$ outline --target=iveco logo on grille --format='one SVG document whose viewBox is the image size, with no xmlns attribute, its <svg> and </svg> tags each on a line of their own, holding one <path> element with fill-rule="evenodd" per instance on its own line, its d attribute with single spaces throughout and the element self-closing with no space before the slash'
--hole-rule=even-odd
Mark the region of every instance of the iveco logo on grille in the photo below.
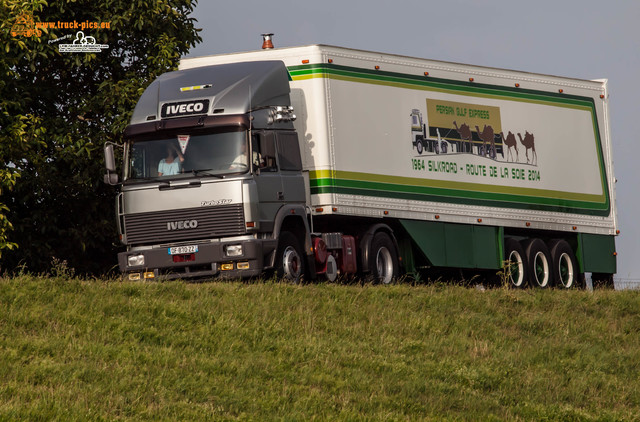
<svg viewBox="0 0 640 422">
<path fill-rule="evenodd" d="M 183 221 L 179 221 L 167 222 L 167 230 L 171 231 L 180 230 L 190 229 L 194 229 L 198 227 L 198 221 L 196 220 L 185 220 Z"/>
<path fill-rule="evenodd" d="M 207 114 L 209 107 L 209 99 L 204 100 L 186 101 L 180 102 L 162 104 L 161 115 L 162 118 L 201 114 Z"/>
</svg>

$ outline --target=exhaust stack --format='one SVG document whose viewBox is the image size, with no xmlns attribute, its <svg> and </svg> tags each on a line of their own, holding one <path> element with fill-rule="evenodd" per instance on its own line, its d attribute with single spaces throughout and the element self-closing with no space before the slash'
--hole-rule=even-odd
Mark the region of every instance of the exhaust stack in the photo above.
<svg viewBox="0 0 640 422">
<path fill-rule="evenodd" d="M 272 40 L 273 33 L 264 33 L 263 35 L 262 33 L 263 41 L 262 49 L 273 49 L 274 47 Z"/>
</svg>

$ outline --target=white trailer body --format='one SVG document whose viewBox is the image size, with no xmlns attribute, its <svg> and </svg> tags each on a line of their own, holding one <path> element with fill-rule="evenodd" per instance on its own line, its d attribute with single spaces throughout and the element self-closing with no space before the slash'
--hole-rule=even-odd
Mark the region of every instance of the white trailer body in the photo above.
<svg viewBox="0 0 640 422">
<path fill-rule="evenodd" d="M 391 217 L 420 220 L 435 220 L 462 223 L 615 235 L 617 230 L 613 171 L 608 121 L 606 81 L 582 80 L 442 62 L 318 45 L 183 59 L 180 69 L 241 61 L 283 60 L 291 76 L 291 100 L 298 118 L 294 124 L 299 135 L 304 168 L 310 172 L 311 206 L 325 214 L 335 213 L 374 217 Z M 427 132 L 421 154 L 411 143 L 411 110 L 419 110 L 426 118 Z M 481 137 L 487 126 L 494 134 L 485 142 Z M 466 124 L 471 138 L 469 142 L 460 131 Z M 437 151 L 428 147 L 427 142 L 438 145 Z"/>
</svg>

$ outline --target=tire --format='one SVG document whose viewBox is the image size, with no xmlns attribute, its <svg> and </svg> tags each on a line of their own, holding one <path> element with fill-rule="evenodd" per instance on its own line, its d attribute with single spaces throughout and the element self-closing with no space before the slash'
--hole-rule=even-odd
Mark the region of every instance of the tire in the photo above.
<svg viewBox="0 0 640 422">
<path fill-rule="evenodd" d="M 384 284 L 389 284 L 397 278 L 398 274 L 398 262 L 397 255 L 394 244 L 389 235 L 383 232 L 379 232 L 374 235 L 369 252 L 369 267 L 371 272 L 370 276 L 373 282 Z"/>
<path fill-rule="evenodd" d="M 277 277 L 286 280 L 296 283 L 300 281 L 305 269 L 305 263 L 304 256 L 298 240 L 291 232 L 284 231 L 280 233 L 275 264 Z"/>
<path fill-rule="evenodd" d="M 529 270 L 529 279 L 532 286 L 540 288 L 546 288 L 552 286 L 552 262 L 548 248 L 542 240 L 538 239 L 528 239 L 523 242 L 523 247 L 527 261 Z"/>
<path fill-rule="evenodd" d="M 485 155 L 485 151 L 484 146 L 478 146 L 478 154 L 479 156 L 483 156 Z"/>
<path fill-rule="evenodd" d="M 443 142 L 441 146 L 441 152 L 442 154 L 446 154 L 447 152 L 447 144 Z"/>
<path fill-rule="evenodd" d="M 440 154 L 440 150 L 439 143 L 436 141 L 434 141 L 434 150 L 436 154 Z"/>
<path fill-rule="evenodd" d="M 505 270 L 507 272 L 506 276 L 510 286 L 516 288 L 523 288 L 527 286 L 529 281 L 528 272 L 528 268 L 524 250 L 521 244 L 517 241 L 511 238 L 506 238 L 504 245 L 505 255 L 504 260 L 507 267 Z"/>
<path fill-rule="evenodd" d="M 423 151 L 423 145 L 421 140 L 417 140 L 416 143 L 416 148 L 419 155 L 421 155 Z"/>
<path fill-rule="evenodd" d="M 559 288 L 568 289 L 574 288 L 580 284 L 580 275 L 576 257 L 570 245 L 564 239 L 558 239 L 550 242 L 549 247 L 552 263 L 553 284 Z"/>
</svg>

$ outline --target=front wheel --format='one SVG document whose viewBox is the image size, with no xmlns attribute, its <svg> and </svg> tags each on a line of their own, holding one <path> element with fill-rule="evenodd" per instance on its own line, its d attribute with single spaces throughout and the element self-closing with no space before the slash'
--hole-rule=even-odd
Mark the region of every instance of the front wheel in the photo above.
<svg viewBox="0 0 640 422">
<path fill-rule="evenodd" d="M 280 234 L 278 245 L 278 250 L 276 254 L 276 271 L 277 277 L 294 282 L 299 282 L 304 272 L 304 259 L 298 239 L 290 232 L 285 231 Z"/>
<path fill-rule="evenodd" d="M 398 275 L 398 263 L 397 254 L 393 242 L 388 234 L 383 232 L 377 232 L 374 236 L 369 252 L 369 267 L 371 271 L 371 277 L 373 281 L 385 284 L 391 283 Z"/>
<path fill-rule="evenodd" d="M 416 141 L 416 147 L 418 154 L 420 154 L 421 155 L 423 151 L 423 145 L 421 140 L 417 140 L 419 141 Z"/>
</svg>

